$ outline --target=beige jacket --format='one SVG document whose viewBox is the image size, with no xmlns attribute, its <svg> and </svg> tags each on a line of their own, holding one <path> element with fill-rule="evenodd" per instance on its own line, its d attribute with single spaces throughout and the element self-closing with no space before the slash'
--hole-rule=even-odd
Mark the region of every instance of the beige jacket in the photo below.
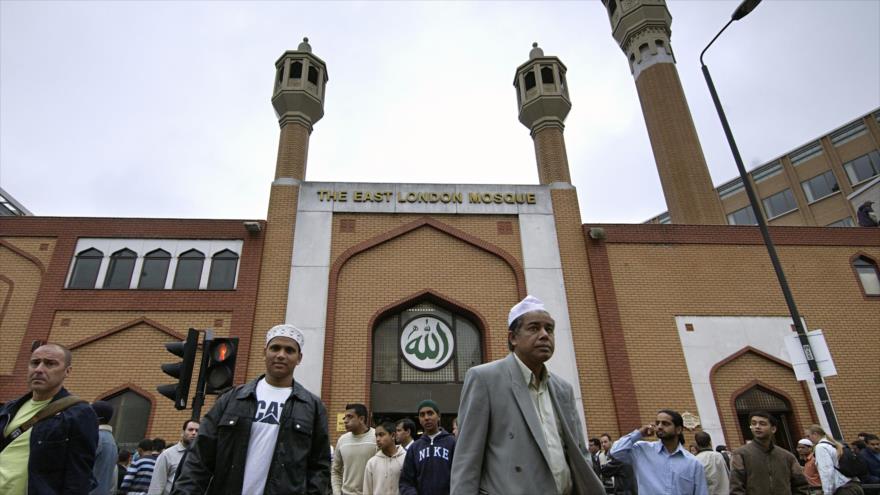
<svg viewBox="0 0 880 495">
<path fill-rule="evenodd" d="M 365 468 L 363 484 L 363 495 L 397 495 L 399 492 L 399 480 L 406 453 L 404 448 L 398 445 L 396 452 L 390 458 L 380 450 L 371 458 L 368 461 Z"/>
</svg>

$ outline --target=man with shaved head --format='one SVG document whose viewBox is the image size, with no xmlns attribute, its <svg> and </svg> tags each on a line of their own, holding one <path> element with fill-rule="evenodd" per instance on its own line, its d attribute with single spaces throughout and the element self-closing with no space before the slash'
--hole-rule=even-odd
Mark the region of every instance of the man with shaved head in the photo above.
<svg viewBox="0 0 880 495">
<path fill-rule="evenodd" d="M 88 403 L 71 395 L 62 385 L 71 372 L 72 357 L 69 350 L 61 345 L 49 343 L 36 348 L 32 353 L 28 365 L 29 393 L 0 407 L 0 483 L 3 493 L 13 494 L 74 493 L 88 493 L 93 487 L 93 472 L 98 441 L 98 419 Z"/>
</svg>

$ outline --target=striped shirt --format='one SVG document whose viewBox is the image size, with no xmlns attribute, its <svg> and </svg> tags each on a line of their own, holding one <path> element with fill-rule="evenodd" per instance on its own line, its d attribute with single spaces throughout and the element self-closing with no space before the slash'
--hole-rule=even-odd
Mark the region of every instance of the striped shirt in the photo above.
<svg viewBox="0 0 880 495">
<path fill-rule="evenodd" d="M 121 486 L 122 491 L 131 494 L 145 494 L 148 492 L 156 460 L 158 456 L 154 454 L 153 455 L 142 457 L 129 466 Z"/>
</svg>

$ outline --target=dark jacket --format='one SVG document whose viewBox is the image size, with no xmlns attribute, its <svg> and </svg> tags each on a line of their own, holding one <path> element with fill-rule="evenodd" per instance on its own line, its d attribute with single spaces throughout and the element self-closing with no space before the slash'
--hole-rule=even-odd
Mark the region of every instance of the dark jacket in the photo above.
<svg viewBox="0 0 880 495">
<path fill-rule="evenodd" d="M 98 419 L 88 403 L 78 403 L 49 418 L 44 419 L 31 427 L 29 456 L 28 461 L 28 493 L 32 495 L 45 495 L 65 493 L 78 494 L 87 494 L 94 485 L 93 470 L 98 440 Z M 3 406 L 0 410 L 0 433 L 11 422 L 22 405 L 33 396 L 29 393 L 24 396 Z M 52 402 L 71 394 L 63 388 L 52 398 Z"/>
<path fill-rule="evenodd" d="M 867 466 L 868 470 L 868 474 L 864 477 L 860 477 L 861 481 L 865 483 L 876 484 L 880 484 L 880 458 L 867 447 L 860 452 L 859 456 L 863 459 Z"/>
<path fill-rule="evenodd" d="M 188 454 L 172 492 L 176 495 L 195 494 L 241 494 L 251 427 L 256 411 L 256 384 L 262 376 L 253 381 L 235 388 L 221 396 L 200 423 L 199 434 Z M 326 410 L 321 400 L 295 381 L 293 389 L 282 410 L 278 436 L 265 487 L 265 494 L 325 494 L 329 489 L 329 473 L 330 457 Z"/>
<path fill-rule="evenodd" d="M 403 468 L 400 476 L 399 487 L 400 495 L 448 495 L 450 491 L 450 477 L 456 441 L 453 435 L 441 429 L 439 434 L 432 440 L 428 435 L 424 435 L 410 445 L 405 458 Z"/>
<path fill-rule="evenodd" d="M 731 456 L 730 489 L 730 495 L 784 495 L 793 494 L 808 495 L 809 484 L 803 474 L 802 468 L 793 454 L 784 449 L 777 447 L 771 442 L 769 449 L 765 449 L 755 442 L 752 441 L 733 451 Z"/>
</svg>

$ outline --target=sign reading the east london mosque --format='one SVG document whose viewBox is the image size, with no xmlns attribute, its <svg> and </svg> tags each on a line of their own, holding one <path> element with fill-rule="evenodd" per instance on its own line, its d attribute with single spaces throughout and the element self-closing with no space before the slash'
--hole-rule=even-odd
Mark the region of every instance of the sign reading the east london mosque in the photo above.
<svg viewBox="0 0 880 495">
<path fill-rule="evenodd" d="M 446 323 L 433 316 L 419 316 L 407 322 L 401 335 L 400 344 L 401 352 L 408 363 L 417 369 L 428 371 L 436 370 L 442 367 L 449 361 L 453 354 L 454 340 L 452 331 Z"/>
<path fill-rule="evenodd" d="M 533 205 L 537 203 L 536 193 L 530 192 L 470 192 L 466 194 L 458 191 L 440 192 L 415 191 L 411 192 L 380 191 L 360 190 L 335 190 L 318 189 L 317 193 L 319 201 L 324 202 L 389 203 L 393 201 L 400 203 L 443 203 L 462 204 L 466 202 L 470 204 L 526 204 Z"/>
</svg>

